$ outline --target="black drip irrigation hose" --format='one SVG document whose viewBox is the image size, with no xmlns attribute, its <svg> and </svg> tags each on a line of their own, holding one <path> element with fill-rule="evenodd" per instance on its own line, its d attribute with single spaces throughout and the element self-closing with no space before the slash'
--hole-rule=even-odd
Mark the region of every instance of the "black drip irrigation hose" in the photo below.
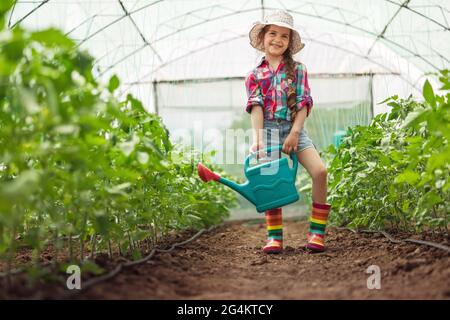
<svg viewBox="0 0 450 320">
<path fill-rule="evenodd" d="M 177 243 L 173 244 L 169 249 L 162 249 L 156 248 L 152 249 L 150 253 L 145 257 L 139 260 L 133 261 L 129 261 L 120 264 L 108 273 L 97 277 L 92 278 L 84 282 L 80 290 L 71 291 L 63 296 L 69 297 L 74 296 L 87 289 L 102 282 L 113 278 L 120 273 L 123 269 L 142 264 L 148 261 L 158 252 L 163 253 L 171 252 L 176 248 L 187 244 L 193 241 L 199 237 L 205 232 L 209 232 L 221 225 L 221 224 L 217 225 L 214 225 L 206 229 L 204 228 L 200 230 L 194 235 L 190 238 L 184 241 Z M 0 279 L 9 275 L 13 275 L 22 273 L 26 271 L 26 269 L 14 269 L 7 273 L 0 273 Z M 65 281 L 61 281 L 61 283 L 65 283 Z"/>
<path fill-rule="evenodd" d="M 405 239 L 397 240 L 399 239 L 394 239 L 391 235 L 384 231 L 366 230 L 359 230 L 359 231 L 346 227 L 335 227 L 339 230 L 347 230 L 357 234 L 358 233 L 377 233 L 381 234 L 385 237 L 390 241 L 394 243 L 398 243 L 407 242 L 433 247 L 443 250 L 449 253 L 450 253 L 450 247 L 449 247 L 445 245 L 428 241 L 412 239 L 409 238 Z"/>
<path fill-rule="evenodd" d="M 25 268 L 15 268 L 17 269 L 13 269 L 8 272 L 0 272 L 0 279 L 8 276 L 22 274 L 20 273 L 24 273 L 28 270 Z M 36 265 L 34 266 L 41 268 L 45 268 L 55 263 L 53 262 L 47 262 L 45 263 L 36 263 Z M 57 240 L 66 240 L 69 238 L 67 237 L 62 237 Z M 80 236 L 75 236 L 71 238 L 74 239 L 78 239 L 79 237 Z M 48 244 L 48 241 L 44 241 L 44 246 Z"/>
<path fill-rule="evenodd" d="M 193 241 L 199 237 L 205 232 L 209 232 L 221 225 L 220 224 L 212 226 L 207 229 L 202 229 L 198 231 L 195 235 L 188 239 L 184 241 L 177 243 L 173 244 L 169 249 L 163 249 L 155 248 L 145 257 L 139 260 L 122 263 L 117 266 L 113 270 L 106 274 L 98 277 L 92 278 L 84 282 L 81 289 L 74 292 L 69 293 L 70 296 L 75 295 L 81 292 L 85 291 L 91 287 L 98 284 L 102 282 L 113 278 L 120 273 L 123 269 L 142 264 L 148 261 L 157 253 L 165 253 L 173 251 L 177 247 L 185 245 Z"/>
<path fill-rule="evenodd" d="M 20 273 L 24 273 L 28 270 L 25 268 L 16 268 L 18 269 L 13 269 L 8 272 L 0 272 L 0 278 L 4 278 L 8 276 L 22 274 Z M 37 263 L 35 266 L 42 268 L 45 268 L 53 264 L 52 262 L 48 262 L 46 263 Z"/>
<path fill-rule="evenodd" d="M 20 274 L 26 271 L 26 270 L 21 268 L 19 269 L 13 269 L 8 272 L 10 273 L 6 272 L 0 272 L 0 278 L 3 278 L 9 275 L 15 275 Z"/>
</svg>

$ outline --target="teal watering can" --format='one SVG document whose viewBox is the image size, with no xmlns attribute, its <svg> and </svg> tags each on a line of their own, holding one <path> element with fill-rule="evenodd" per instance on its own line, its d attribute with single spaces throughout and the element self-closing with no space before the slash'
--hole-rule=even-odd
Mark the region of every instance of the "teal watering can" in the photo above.
<svg viewBox="0 0 450 320">
<path fill-rule="evenodd" d="M 298 160 L 295 152 L 291 152 L 290 156 L 293 162 L 293 167 L 289 167 L 287 158 L 283 157 L 278 159 L 250 167 L 250 160 L 261 151 L 272 152 L 270 151 L 282 150 L 282 145 L 266 148 L 253 153 L 246 157 L 244 165 L 244 170 L 248 181 L 242 184 L 238 184 L 225 178 L 205 167 L 201 162 L 197 165 L 198 173 L 201 179 L 206 182 L 213 180 L 228 186 L 240 194 L 256 206 L 257 212 L 263 212 L 270 209 L 278 208 L 296 201 L 300 198 L 295 184 L 298 166 Z"/>
</svg>

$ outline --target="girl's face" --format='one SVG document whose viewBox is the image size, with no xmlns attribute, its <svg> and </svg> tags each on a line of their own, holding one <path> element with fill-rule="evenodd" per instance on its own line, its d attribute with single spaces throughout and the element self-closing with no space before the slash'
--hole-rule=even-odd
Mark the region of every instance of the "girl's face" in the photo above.
<svg viewBox="0 0 450 320">
<path fill-rule="evenodd" d="M 270 25 L 267 31 L 264 36 L 264 45 L 265 53 L 274 56 L 281 56 L 285 52 L 289 45 L 291 29 L 274 25 Z"/>
</svg>

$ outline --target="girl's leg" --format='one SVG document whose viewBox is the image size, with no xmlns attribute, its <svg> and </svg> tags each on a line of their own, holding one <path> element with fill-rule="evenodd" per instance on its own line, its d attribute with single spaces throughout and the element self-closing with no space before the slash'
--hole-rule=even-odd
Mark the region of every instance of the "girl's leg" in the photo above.
<svg viewBox="0 0 450 320">
<path fill-rule="evenodd" d="M 312 179 L 312 210 L 310 218 L 310 226 L 308 234 L 308 242 L 306 246 L 309 249 L 318 252 L 324 251 L 324 238 L 327 221 L 331 206 L 326 202 L 327 194 L 327 170 L 316 149 L 314 148 L 310 148 L 297 152 L 299 162 L 309 173 Z"/>
<path fill-rule="evenodd" d="M 327 193 L 327 170 L 316 149 L 312 147 L 296 153 L 300 163 L 307 171 L 312 179 L 312 198 L 313 202 L 322 203 L 326 203 Z"/>
</svg>

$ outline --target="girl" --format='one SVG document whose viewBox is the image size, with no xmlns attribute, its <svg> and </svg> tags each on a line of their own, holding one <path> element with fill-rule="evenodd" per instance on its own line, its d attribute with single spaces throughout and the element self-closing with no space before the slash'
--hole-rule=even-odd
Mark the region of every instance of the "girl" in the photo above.
<svg viewBox="0 0 450 320">
<path fill-rule="evenodd" d="M 305 168 L 312 178 L 312 210 L 306 248 L 314 252 L 324 252 L 324 238 L 326 225 L 331 206 L 326 203 L 327 191 L 327 171 L 315 147 L 304 128 L 304 121 L 311 111 L 313 104 L 308 83 L 307 72 L 305 65 L 293 60 L 292 55 L 297 53 L 304 47 L 298 31 L 294 29 L 292 16 L 285 11 L 277 11 L 265 18 L 264 22 L 257 22 L 249 32 L 250 44 L 257 49 L 265 54 L 258 64 L 247 76 L 245 82 L 248 98 L 246 109 L 251 115 L 253 131 L 253 144 L 250 148 L 250 152 L 254 152 L 267 146 L 282 144 L 282 151 L 288 154 L 292 151 L 297 153 L 299 163 Z M 264 253 L 280 253 L 283 247 L 282 222 L 282 208 L 265 211 L 268 240 L 263 249 Z"/>
</svg>

